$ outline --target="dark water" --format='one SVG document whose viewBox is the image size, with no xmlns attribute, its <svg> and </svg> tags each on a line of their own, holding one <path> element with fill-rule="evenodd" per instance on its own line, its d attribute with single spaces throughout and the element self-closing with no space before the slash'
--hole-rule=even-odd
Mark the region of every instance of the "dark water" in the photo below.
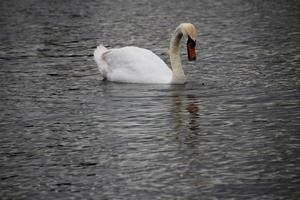
<svg viewBox="0 0 300 200">
<path fill-rule="evenodd" d="M 204 199 L 300 199 L 300 95 L 299 91 L 300 59 L 300 1 L 257 1 L 230 0 L 226 1 L 157 1 L 136 0 L 116 1 L 65 1 L 12 0 L 0 2 L 0 96 L 1 100 L 0 109 L 0 199 Z M 190 64 L 183 49 L 184 69 L 189 80 L 185 86 L 122 84 L 102 82 L 92 57 L 93 50 L 99 42 L 111 47 L 134 45 L 150 49 L 169 63 L 167 54 L 170 35 L 179 22 L 193 22 L 200 30 L 197 49 L 199 61 Z"/>
</svg>

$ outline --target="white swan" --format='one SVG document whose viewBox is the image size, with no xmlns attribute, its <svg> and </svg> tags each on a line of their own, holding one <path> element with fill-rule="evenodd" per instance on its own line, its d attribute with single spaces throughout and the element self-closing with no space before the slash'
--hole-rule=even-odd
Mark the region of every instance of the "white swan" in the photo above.
<svg viewBox="0 0 300 200">
<path fill-rule="evenodd" d="M 194 25 L 190 23 L 181 23 L 176 29 L 172 35 L 170 43 L 170 57 L 172 70 L 166 65 L 162 59 L 161 59 L 151 51 L 146 49 L 130 46 L 117 49 L 107 49 L 103 46 L 99 45 L 94 52 L 94 58 L 98 66 L 100 72 L 104 79 L 116 82 L 139 83 L 151 83 L 174 84 L 183 84 L 187 81 L 181 64 L 180 41 L 183 36 L 188 39 L 187 42 L 188 56 L 189 60 L 196 60 L 196 53 L 195 49 L 196 41 L 197 31 Z"/>
</svg>

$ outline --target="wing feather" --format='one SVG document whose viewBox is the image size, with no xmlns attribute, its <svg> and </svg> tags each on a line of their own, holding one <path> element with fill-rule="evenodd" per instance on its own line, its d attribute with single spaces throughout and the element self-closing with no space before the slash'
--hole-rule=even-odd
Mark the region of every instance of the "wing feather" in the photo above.
<svg viewBox="0 0 300 200">
<path fill-rule="evenodd" d="M 108 80 L 113 81 L 125 82 L 144 83 L 170 83 L 172 78 L 172 72 L 168 66 L 156 55 L 152 51 L 136 47 L 126 47 L 118 49 L 112 49 L 104 53 L 102 57 L 106 61 L 107 65 L 106 74 Z"/>
</svg>

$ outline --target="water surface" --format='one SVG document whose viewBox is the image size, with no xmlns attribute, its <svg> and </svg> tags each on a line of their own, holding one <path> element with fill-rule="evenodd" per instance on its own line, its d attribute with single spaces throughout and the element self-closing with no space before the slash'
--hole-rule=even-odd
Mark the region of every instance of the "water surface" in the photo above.
<svg viewBox="0 0 300 200">
<path fill-rule="evenodd" d="M 299 69 L 300 49 L 300 5 L 298 1 L 243 1 L 239 0 L 221 1 L 134 1 L 47 1 L 27 0 L 21 1 L 12 0 L 0 2 L 0 99 L 0 199 L 298 199 L 300 195 L 299 121 L 300 117 Z M 184 67 L 188 80 L 187 84 L 182 86 L 129 84 L 102 82 L 92 57 L 93 50 L 100 42 L 110 48 L 132 45 L 150 49 L 168 63 L 168 45 L 171 32 L 179 23 L 188 21 L 194 23 L 198 28 L 200 33 L 197 43 L 198 61 L 191 63 L 187 61 L 186 51 L 182 50 Z"/>
</svg>

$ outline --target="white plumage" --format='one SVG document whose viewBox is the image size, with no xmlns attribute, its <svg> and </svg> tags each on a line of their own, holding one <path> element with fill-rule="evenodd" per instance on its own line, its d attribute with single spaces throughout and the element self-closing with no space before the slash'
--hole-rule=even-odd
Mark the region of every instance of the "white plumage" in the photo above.
<svg viewBox="0 0 300 200">
<path fill-rule="evenodd" d="M 195 43 L 196 45 L 195 39 L 197 35 L 197 31 L 193 24 L 187 23 L 183 23 L 178 26 L 172 36 L 170 44 L 170 53 L 171 69 L 156 55 L 152 51 L 145 49 L 131 46 L 115 49 L 106 49 L 103 45 L 99 45 L 94 52 L 94 58 L 98 66 L 100 72 L 104 79 L 116 82 L 139 83 L 176 84 L 183 84 L 186 82 L 186 78 L 182 68 L 181 62 L 180 49 L 179 47 L 182 36 L 189 39 L 187 45 L 188 46 L 189 60 L 196 60 Z"/>
<path fill-rule="evenodd" d="M 110 81 L 120 82 L 137 83 L 170 83 L 172 80 L 172 72 L 170 68 L 156 55 L 151 51 L 146 49 L 135 47 L 125 47 L 117 49 L 111 49 L 109 50 L 101 45 L 97 47 L 94 53 L 94 58 L 97 63 L 99 70 L 103 77 Z"/>
</svg>

